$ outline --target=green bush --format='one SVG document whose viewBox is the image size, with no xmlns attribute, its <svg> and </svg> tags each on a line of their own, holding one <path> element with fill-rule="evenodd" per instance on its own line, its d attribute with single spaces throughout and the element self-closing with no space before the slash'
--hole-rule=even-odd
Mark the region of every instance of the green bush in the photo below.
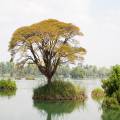
<svg viewBox="0 0 120 120">
<path fill-rule="evenodd" d="M 45 84 L 47 85 L 41 87 L 41 86 L 35 89 L 34 88 L 34 92 L 33 99 L 38 100 L 77 100 L 75 99 L 84 100 L 86 98 L 84 90 L 79 87 L 80 86 L 75 85 L 70 82 L 60 81 L 60 80 L 58 81 L 54 81 L 50 84 L 52 85 Z"/>
<path fill-rule="evenodd" d="M 100 100 L 103 99 L 104 95 L 105 96 L 104 90 L 100 88 L 96 88 L 94 89 L 93 89 L 91 94 L 92 98 L 96 100 Z"/>
<path fill-rule="evenodd" d="M 16 90 L 16 85 L 15 81 L 7 80 L 0 80 L 0 91 L 5 90 Z"/>
<path fill-rule="evenodd" d="M 115 65 L 117 66 L 113 66 L 112 69 L 112 70 L 108 79 L 102 81 L 102 86 L 105 92 L 107 98 L 104 100 L 103 105 L 107 104 L 106 105 L 107 107 L 109 103 L 112 102 L 111 106 L 112 105 L 113 107 L 113 103 L 116 107 L 116 103 L 118 105 L 120 105 L 120 65 Z M 110 100 L 108 100 L 109 97 Z"/>
<path fill-rule="evenodd" d="M 114 93 L 113 93 L 112 97 L 116 98 L 119 103 L 120 103 L 120 88 L 119 90 Z"/>
<path fill-rule="evenodd" d="M 119 108 L 119 104 L 116 98 L 110 97 L 106 97 L 103 101 L 102 105 L 103 107 L 104 108 L 108 108 L 106 109 L 110 108 L 115 109 Z"/>
</svg>

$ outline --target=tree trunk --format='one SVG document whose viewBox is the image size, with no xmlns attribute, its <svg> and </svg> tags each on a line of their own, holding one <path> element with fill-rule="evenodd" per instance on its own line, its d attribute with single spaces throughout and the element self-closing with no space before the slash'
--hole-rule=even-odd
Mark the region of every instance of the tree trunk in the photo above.
<svg viewBox="0 0 120 120">
<path fill-rule="evenodd" d="M 51 83 L 52 77 L 49 77 L 48 75 L 47 79 L 47 83 L 50 87 Z"/>
<path fill-rule="evenodd" d="M 37 65 L 39 70 L 47 79 L 47 83 L 50 87 L 52 80 L 52 78 L 56 71 L 58 66 L 58 64 L 56 64 L 56 65 L 52 71 L 50 69 L 48 70 L 49 69 L 45 70 L 47 69 L 42 67 L 38 65 Z"/>
</svg>

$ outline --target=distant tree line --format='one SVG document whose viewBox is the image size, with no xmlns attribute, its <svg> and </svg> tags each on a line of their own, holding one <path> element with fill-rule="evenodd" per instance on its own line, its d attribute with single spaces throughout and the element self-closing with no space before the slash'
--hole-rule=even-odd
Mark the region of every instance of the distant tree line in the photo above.
<svg viewBox="0 0 120 120">
<path fill-rule="evenodd" d="M 94 65 L 79 65 L 75 67 L 69 67 L 69 65 L 62 65 L 64 66 L 60 66 L 57 70 L 56 74 L 55 75 L 56 77 L 63 76 L 63 78 L 68 77 L 75 79 L 91 78 L 107 78 L 105 77 L 109 76 L 109 74 L 111 70 L 111 68 L 102 67 L 98 67 Z"/>
<path fill-rule="evenodd" d="M 35 65 L 31 64 L 27 65 L 28 66 L 21 67 L 13 63 L 9 62 L 1 62 L 0 65 L 0 76 L 3 77 L 12 77 L 19 78 L 23 78 L 30 75 L 35 76 L 39 76 L 40 74 L 40 73 Z"/>
<path fill-rule="evenodd" d="M 105 67 L 101 67 L 99 68 L 94 65 L 82 65 L 84 66 L 79 65 L 77 66 L 71 67 L 68 65 L 62 65 L 58 67 L 57 71 L 54 76 L 53 79 L 64 78 L 83 79 L 81 78 L 104 78 L 108 76 L 110 72 L 110 69 L 109 69 Z M 36 66 L 37 65 L 31 64 L 29 64 L 23 67 L 20 67 L 13 63 L 9 62 L 0 62 L 0 76 L 3 77 L 8 77 L 23 78 L 27 76 L 30 76 L 39 77 L 43 74 L 41 74 Z"/>
</svg>

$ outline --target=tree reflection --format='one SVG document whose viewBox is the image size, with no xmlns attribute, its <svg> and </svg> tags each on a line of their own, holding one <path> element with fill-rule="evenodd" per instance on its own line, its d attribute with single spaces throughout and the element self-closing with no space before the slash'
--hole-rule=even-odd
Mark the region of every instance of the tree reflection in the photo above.
<svg viewBox="0 0 120 120">
<path fill-rule="evenodd" d="M 71 101 L 57 102 L 42 102 L 34 101 L 34 106 L 39 110 L 44 110 L 47 114 L 47 120 L 52 120 L 52 116 L 56 116 L 57 115 L 58 116 L 73 112 L 75 109 L 79 109 L 80 105 L 82 107 L 84 107 L 84 102 L 81 103 L 80 101 Z"/>
</svg>

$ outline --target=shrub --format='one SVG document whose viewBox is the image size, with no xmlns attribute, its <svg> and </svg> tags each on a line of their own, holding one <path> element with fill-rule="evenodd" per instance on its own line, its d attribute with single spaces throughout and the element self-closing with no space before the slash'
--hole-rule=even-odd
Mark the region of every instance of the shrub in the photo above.
<svg viewBox="0 0 120 120">
<path fill-rule="evenodd" d="M 81 87 L 75 85 L 70 82 L 60 81 L 61 80 L 57 81 L 53 81 L 50 86 L 47 83 L 46 85 L 41 87 L 41 86 L 35 89 L 34 88 L 34 92 L 33 99 L 38 100 L 78 100 L 78 99 L 83 101 L 86 98 L 84 90 L 80 88 Z"/>
<path fill-rule="evenodd" d="M 108 79 L 102 81 L 102 86 L 104 90 L 107 97 L 104 101 L 103 103 L 104 107 L 106 103 L 106 107 L 107 105 L 108 107 L 111 102 L 113 103 L 109 106 L 113 105 L 111 106 L 115 106 L 117 105 L 115 104 L 120 105 L 120 65 L 115 65 L 117 66 L 113 66 L 112 69 L 111 73 Z"/>
<path fill-rule="evenodd" d="M 102 86 L 105 91 L 106 95 L 108 96 L 112 96 L 113 94 L 114 93 L 119 90 L 120 86 L 120 65 L 115 65 L 117 66 L 112 67 L 112 70 L 109 78 L 105 80 L 102 81 Z"/>
<path fill-rule="evenodd" d="M 119 90 L 114 93 L 113 93 L 112 97 L 116 98 L 119 103 L 120 103 L 120 88 Z"/>
<path fill-rule="evenodd" d="M 115 109 L 119 108 L 119 104 L 116 98 L 110 97 L 106 97 L 103 101 L 102 105 L 104 109 L 105 108 L 110 108 Z"/>
<path fill-rule="evenodd" d="M 93 99 L 97 100 L 101 100 L 105 95 L 104 91 L 102 90 L 104 89 L 99 88 L 95 88 L 94 90 L 93 88 L 91 95 Z"/>
<path fill-rule="evenodd" d="M 0 80 L 0 88 L 1 92 L 3 90 L 16 90 L 16 85 L 15 81 L 7 80 Z"/>
</svg>

